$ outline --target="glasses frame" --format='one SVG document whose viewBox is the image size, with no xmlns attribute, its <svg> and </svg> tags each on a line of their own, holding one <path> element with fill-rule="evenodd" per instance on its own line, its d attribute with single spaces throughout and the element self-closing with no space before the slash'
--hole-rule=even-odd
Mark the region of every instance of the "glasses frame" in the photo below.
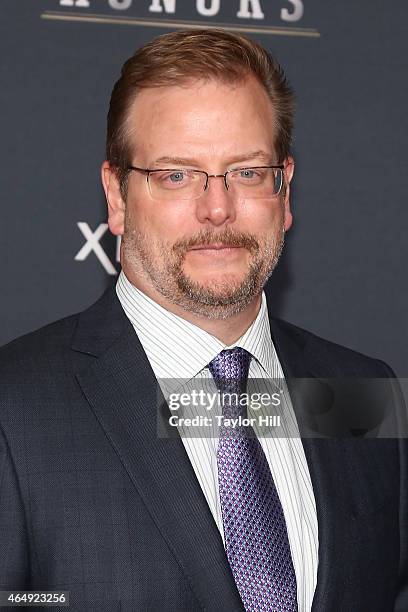
<svg viewBox="0 0 408 612">
<path fill-rule="evenodd" d="M 143 168 L 131 165 L 127 166 L 124 170 L 131 171 L 135 171 L 145 173 L 148 185 L 149 192 L 152 199 L 159 199 L 153 197 L 149 179 L 150 175 L 159 172 L 177 172 L 185 170 L 188 171 L 192 171 L 200 173 L 206 176 L 206 182 L 203 190 L 199 195 L 194 198 L 188 198 L 191 199 L 199 199 L 207 189 L 209 184 L 209 178 L 223 178 L 225 187 L 228 192 L 229 186 L 227 179 L 227 176 L 233 172 L 241 171 L 244 170 L 269 168 L 270 169 L 277 169 L 281 170 L 281 183 L 278 192 L 270 197 L 276 197 L 281 193 L 284 182 L 284 175 L 283 171 L 285 167 L 282 165 L 272 165 L 250 166 L 240 167 L 231 169 L 221 174 L 210 174 L 203 170 L 183 168 L 160 168 L 156 169 Z"/>
</svg>

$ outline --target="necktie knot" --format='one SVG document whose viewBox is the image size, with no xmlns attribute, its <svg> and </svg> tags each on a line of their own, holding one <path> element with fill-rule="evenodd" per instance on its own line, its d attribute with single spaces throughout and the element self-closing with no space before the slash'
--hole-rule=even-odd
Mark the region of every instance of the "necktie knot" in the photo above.
<svg viewBox="0 0 408 612">
<path fill-rule="evenodd" d="M 245 393 L 250 364 L 252 356 L 248 351 L 240 347 L 236 347 L 232 349 L 226 349 L 222 351 L 210 362 L 208 366 L 217 387 L 221 392 L 240 393 Z"/>
</svg>

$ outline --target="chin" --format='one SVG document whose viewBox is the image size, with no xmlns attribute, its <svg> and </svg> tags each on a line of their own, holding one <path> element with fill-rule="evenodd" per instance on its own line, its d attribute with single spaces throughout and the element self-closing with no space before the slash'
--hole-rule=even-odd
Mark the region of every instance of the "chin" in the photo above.
<svg viewBox="0 0 408 612">
<path fill-rule="evenodd" d="M 232 291 L 243 283 L 246 277 L 246 274 L 236 274 L 223 272 L 222 274 L 213 274 L 209 276 L 196 276 L 198 277 L 190 276 L 188 277 L 195 285 L 203 287 L 203 289 L 209 289 L 215 293 L 219 292 L 224 293 L 229 289 Z"/>
<path fill-rule="evenodd" d="M 183 274 L 193 282 L 204 286 L 218 284 L 222 285 L 229 284 L 238 284 L 244 281 L 244 280 L 248 274 L 248 266 L 243 267 L 229 266 L 226 265 L 219 269 L 215 269 L 203 271 L 191 270 L 186 269 Z"/>
</svg>

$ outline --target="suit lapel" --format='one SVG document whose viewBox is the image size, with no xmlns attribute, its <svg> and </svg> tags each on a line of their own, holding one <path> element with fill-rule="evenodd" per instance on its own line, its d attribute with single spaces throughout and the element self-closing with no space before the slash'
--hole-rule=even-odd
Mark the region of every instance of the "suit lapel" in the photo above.
<svg viewBox="0 0 408 612">
<path fill-rule="evenodd" d="M 220 535 L 180 438 L 164 439 L 157 436 L 158 408 L 163 399 L 153 372 L 133 328 L 127 319 L 113 290 L 109 290 L 96 305 L 81 315 L 72 347 L 76 351 L 97 357 L 86 367 L 82 366 L 77 374 L 78 381 L 95 415 L 146 506 L 152 518 L 185 574 L 202 608 L 208 610 L 229 609 L 244 610 L 229 567 Z"/>
<path fill-rule="evenodd" d="M 341 534 L 345 532 L 349 516 L 344 505 L 344 487 L 353 486 L 352 483 L 341 483 L 342 476 L 341 467 L 344 462 L 344 440 L 336 439 L 323 439 L 316 437 L 311 437 L 309 432 L 308 437 L 302 437 L 302 442 L 310 474 L 316 505 L 319 543 L 317 584 L 312 605 L 312 612 L 335 609 L 337 605 L 338 588 L 342 583 L 343 568 L 347 565 L 347 552 L 343 544 Z M 315 355 L 309 352 L 307 344 L 302 336 L 291 327 L 290 331 L 284 323 L 270 318 L 272 338 L 287 381 L 294 409 L 299 423 L 304 423 L 304 408 L 299 386 L 294 379 L 312 379 L 321 376 L 330 377 L 330 374 L 321 372 Z"/>
</svg>

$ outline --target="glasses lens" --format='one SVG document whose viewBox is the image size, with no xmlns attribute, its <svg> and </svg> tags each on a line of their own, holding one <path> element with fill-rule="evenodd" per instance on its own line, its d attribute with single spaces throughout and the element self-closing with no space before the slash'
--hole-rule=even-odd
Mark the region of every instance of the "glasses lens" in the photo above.
<svg viewBox="0 0 408 612">
<path fill-rule="evenodd" d="M 250 168 L 243 168 L 229 172 L 227 178 L 229 184 L 237 197 L 258 198 L 268 198 L 279 194 L 283 181 L 283 171 L 278 168 L 256 167 Z"/>
<path fill-rule="evenodd" d="M 165 200 L 186 200 L 198 198 L 204 190 L 206 181 L 206 174 L 201 172 L 187 169 L 171 169 L 165 170 L 151 171 L 149 177 L 149 184 L 151 195 L 154 199 Z"/>
</svg>

